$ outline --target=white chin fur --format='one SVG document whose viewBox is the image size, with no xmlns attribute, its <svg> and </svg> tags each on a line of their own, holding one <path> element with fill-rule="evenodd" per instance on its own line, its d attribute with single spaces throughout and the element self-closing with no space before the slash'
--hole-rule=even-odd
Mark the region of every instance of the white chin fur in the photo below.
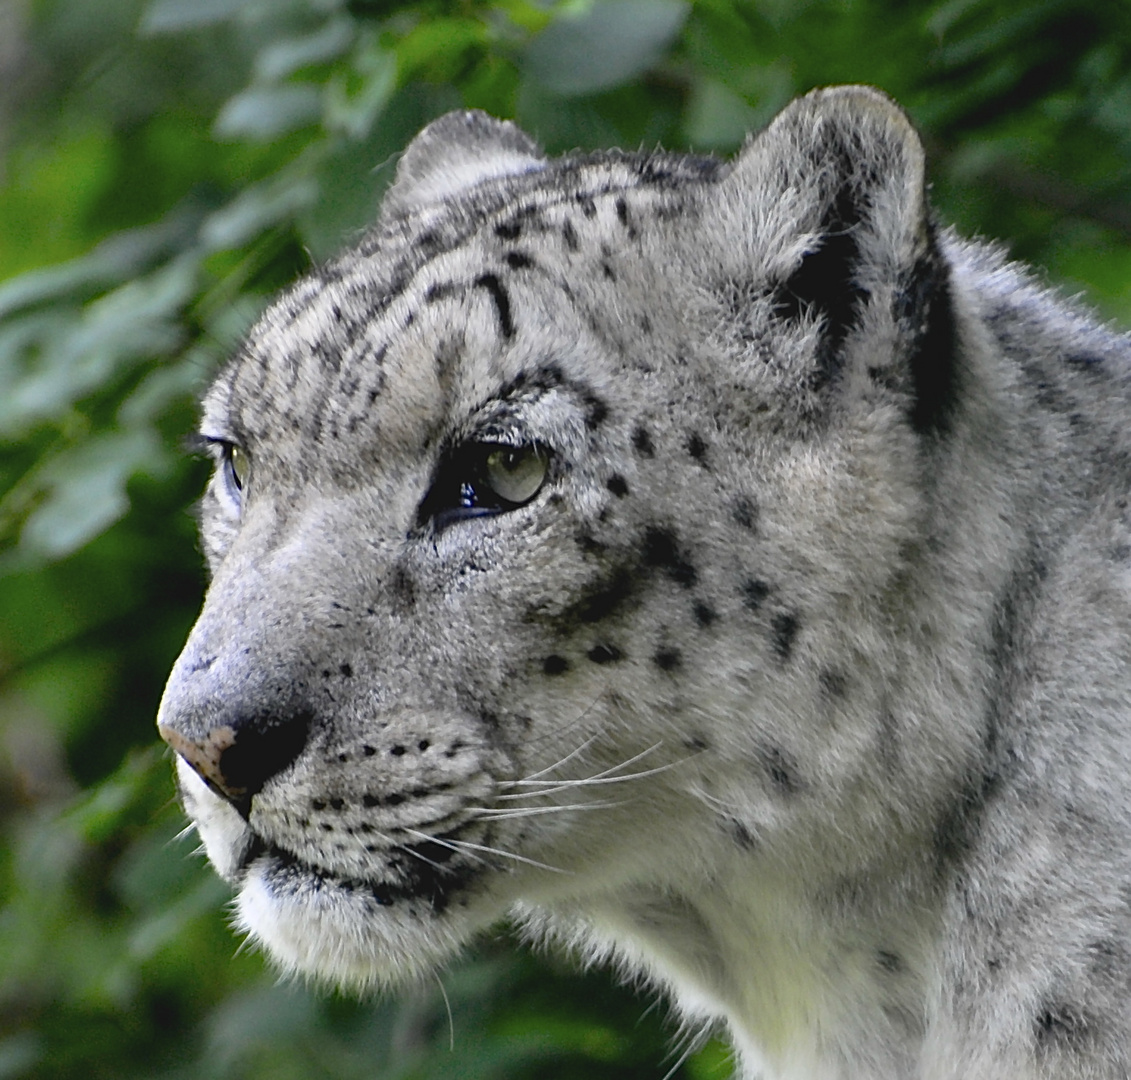
<svg viewBox="0 0 1131 1080">
<path fill-rule="evenodd" d="M 312 875 L 284 882 L 270 880 L 275 862 L 270 856 L 256 859 L 245 870 L 243 863 L 255 835 L 235 809 L 209 789 L 193 769 L 178 758 L 178 775 L 184 806 L 194 822 L 210 862 L 225 879 L 238 884 L 236 927 L 250 935 L 284 972 L 363 992 L 400 984 L 425 976 L 453 956 L 476 928 L 463 910 L 448 910 L 436 917 L 427 900 L 398 900 L 389 906 L 377 906 L 371 896 Z"/>
<path fill-rule="evenodd" d="M 360 991 L 378 990 L 420 979 L 450 959 L 474 930 L 463 915 L 449 911 L 437 918 L 426 901 L 403 901 L 375 909 L 370 897 L 313 877 L 283 894 L 269 884 L 266 872 L 252 864 L 236 899 L 238 928 L 248 933 L 287 974 L 299 974 L 320 982 Z"/>
<path fill-rule="evenodd" d="M 252 833 L 244 820 L 234 808 L 210 790 L 198 774 L 179 756 L 176 761 L 178 782 L 185 810 L 194 823 L 208 858 L 218 873 L 229 882 L 234 880 L 243 857 L 252 839 Z"/>
</svg>

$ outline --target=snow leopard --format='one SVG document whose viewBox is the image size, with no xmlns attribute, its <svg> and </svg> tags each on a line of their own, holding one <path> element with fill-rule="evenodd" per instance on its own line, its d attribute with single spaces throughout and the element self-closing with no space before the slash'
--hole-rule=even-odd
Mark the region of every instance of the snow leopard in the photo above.
<svg viewBox="0 0 1131 1080">
<path fill-rule="evenodd" d="M 922 142 L 904 112 L 877 89 L 838 86 L 799 97 L 731 160 L 654 151 L 547 155 L 518 127 L 470 110 L 436 119 L 403 152 L 375 226 L 275 300 L 206 393 L 199 436 L 216 461 L 201 511 L 211 586 L 160 704 L 159 731 L 175 753 L 181 796 L 216 870 L 234 886 L 238 925 L 285 971 L 363 992 L 395 988 L 432 973 L 498 920 L 643 978 L 670 995 L 686 1022 L 725 1032 L 745 1080 L 1115 1080 L 1131 1073 L 1131 342 L 986 243 L 961 239 L 929 209 Z"/>
</svg>

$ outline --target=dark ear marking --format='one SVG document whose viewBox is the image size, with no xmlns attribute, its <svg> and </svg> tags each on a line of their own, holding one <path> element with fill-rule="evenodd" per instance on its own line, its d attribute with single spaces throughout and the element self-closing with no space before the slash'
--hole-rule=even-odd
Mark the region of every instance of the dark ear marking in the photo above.
<svg viewBox="0 0 1131 1080">
<path fill-rule="evenodd" d="M 956 350 L 957 338 L 947 265 L 938 251 L 934 225 L 929 227 L 929 248 L 915 263 L 904 287 L 895 299 L 895 316 L 907 327 L 912 343 L 908 360 L 915 398 L 910 420 L 919 434 L 945 434 L 949 427 L 957 392 Z"/>
<path fill-rule="evenodd" d="M 835 374 L 840 365 L 843 344 L 869 294 L 856 283 L 854 271 L 860 257 L 859 242 L 855 233 L 861 221 L 861 207 L 857 201 L 865 196 L 852 185 L 851 163 L 845 162 L 841 169 L 848 178 L 828 207 L 820 225 L 817 246 L 805 254 L 796 270 L 775 292 L 775 310 L 781 318 L 794 322 L 805 314 L 821 318 L 824 325 L 813 374 L 814 390 L 824 386 Z"/>
</svg>

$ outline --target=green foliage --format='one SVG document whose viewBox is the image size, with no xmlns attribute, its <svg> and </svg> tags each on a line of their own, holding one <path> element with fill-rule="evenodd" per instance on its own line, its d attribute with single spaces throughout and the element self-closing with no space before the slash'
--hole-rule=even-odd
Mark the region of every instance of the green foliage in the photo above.
<svg viewBox="0 0 1131 1080">
<path fill-rule="evenodd" d="M 857 80 L 879 84 L 904 102 L 926 135 L 940 215 L 966 230 L 999 237 L 1115 317 L 1131 318 L 1131 16 L 1125 0 L 506 0 L 25 0 L 0 9 L 0 693 L 0 1078 L 392 1078 L 657 1077 L 673 1064 L 657 1012 L 601 975 L 577 976 L 491 940 L 462 965 L 399 1001 L 356 1003 L 275 984 L 259 957 L 238 952 L 224 922 L 225 890 L 181 840 L 167 757 L 155 748 L 152 722 L 163 679 L 191 623 L 203 586 L 188 507 L 204 482 L 202 468 L 179 449 L 193 422 L 194 396 L 277 287 L 334 250 L 373 217 L 397 153 L 424 122 L 450 107 L 476 107 L 515 118 L 551 150 L 657 144 L 728 153 L 794 95 L 818 84 Z M 672 1074 L 704 1080 L 728 1076 L 726 1051 L 711 1043 Z"/>
</svg>

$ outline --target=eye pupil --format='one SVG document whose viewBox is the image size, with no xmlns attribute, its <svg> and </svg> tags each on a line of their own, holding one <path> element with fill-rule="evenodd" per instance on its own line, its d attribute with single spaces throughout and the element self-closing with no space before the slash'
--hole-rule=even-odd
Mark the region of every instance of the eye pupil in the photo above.
<svg viewBox="0 0 1131 1080">
<path fill-rule="evenodd" d="M 250 478 L 250 461 L 246 451 L 236 445 L 230 445 L 227 456 L 230 475 L 237 490 L 244 491 Z"/>
<path fill-rule="evenodd" d="M 530 501 L 540 490 L 546 478 L 548 467 L 547 455 L 538 447 L 530 445 L 521 447 L 499 446 L 489 451 L 484 459 L 483 480 L 487 488 L 504 504 L 517 506 Z"/>
</svg>

